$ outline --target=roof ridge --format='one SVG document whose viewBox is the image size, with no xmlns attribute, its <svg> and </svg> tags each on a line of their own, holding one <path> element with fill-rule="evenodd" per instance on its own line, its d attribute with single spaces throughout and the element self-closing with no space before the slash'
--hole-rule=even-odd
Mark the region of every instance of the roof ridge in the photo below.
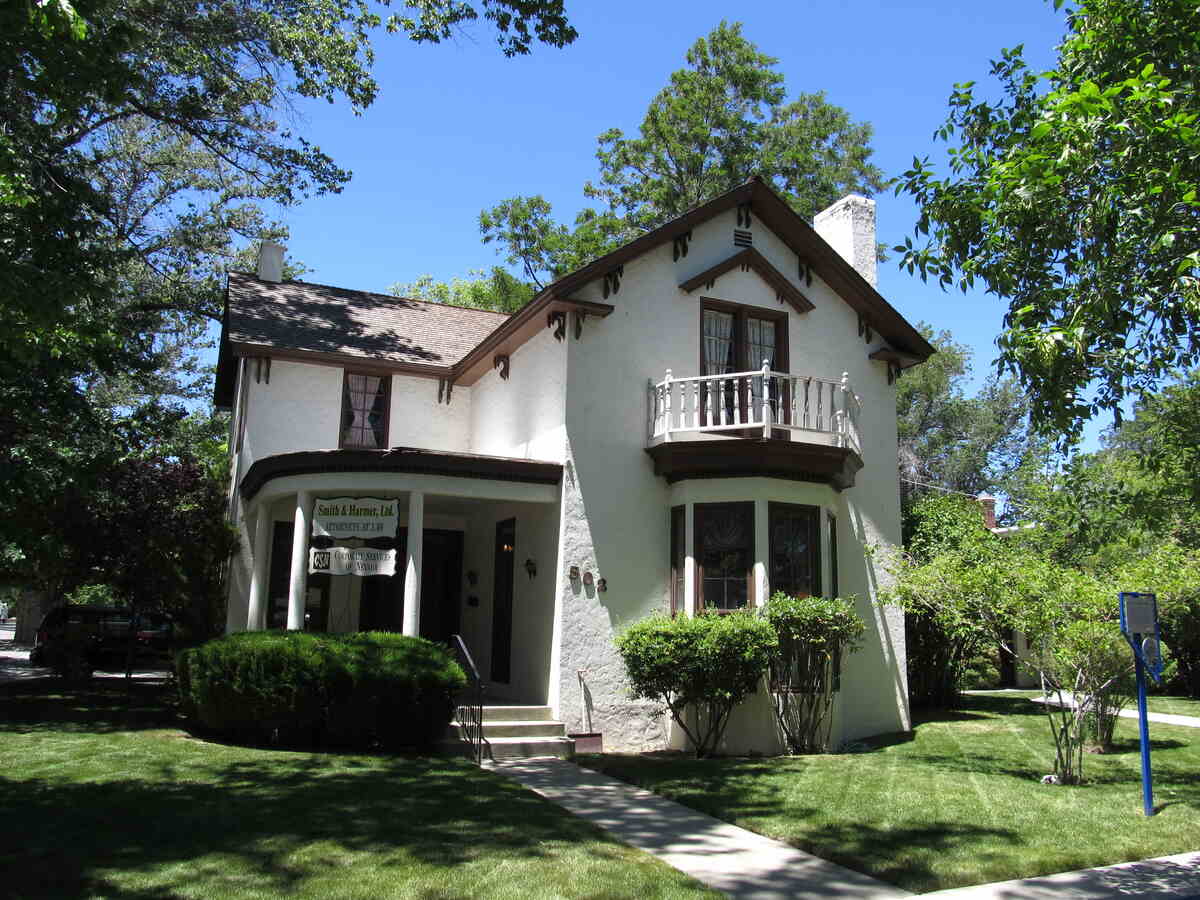
<svg viewBox="0 0 1200 900">
<path fill-rule="evenodd" d="M 308 281 L 301 279 L 290 279 L 279 282 L 273 282 L 262 279 L 253 273 L 230 270 L 227 275 L 243 275 L 265 284 L 297 284 L 312 287 L 360 294 L 379 298 L 383 300 L 398 300 L 441 308 L 458 309 L 498 316 L 506 319 L 510 318 L 512 314 L 482 308 L 409 297 L 402 297 L 395 295 L 349 287 Z"/>
</svg>

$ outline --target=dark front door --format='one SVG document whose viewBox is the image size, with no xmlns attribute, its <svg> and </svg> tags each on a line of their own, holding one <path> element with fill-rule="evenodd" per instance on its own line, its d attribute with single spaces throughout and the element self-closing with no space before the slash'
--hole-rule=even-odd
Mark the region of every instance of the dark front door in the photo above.
<svg viewBox="0 0 1200 900">
<path fill-rule="evenodd" d="M 359 631 L 376 631 L 403 632 L 403 620 L 404 576 L 407 550 L 405 529 L 400 529 L 394 544 L 397 550 L 396 573 L 393 577 L 384 575 L 363 577 L 360 598 Z M 379 541 L 381 547 L 385 542 Z"/>
<path fill-rule="evenodd" d="M 515 518 L 498 522 L 496 528 L 494 564 L 491 675 L 493 681 L 507 684 L 510 680 L 511 670 L 515 528 Z"/>
<path fill-rule="evenodd" d="M 420 636 L 436 642 L 449 644 L 452 635 L 460 631 L 460 616 L 463 546 L 463 533 L 454 531 L 425 530 L 424 535 L 420 626 Z"/>
</svg>

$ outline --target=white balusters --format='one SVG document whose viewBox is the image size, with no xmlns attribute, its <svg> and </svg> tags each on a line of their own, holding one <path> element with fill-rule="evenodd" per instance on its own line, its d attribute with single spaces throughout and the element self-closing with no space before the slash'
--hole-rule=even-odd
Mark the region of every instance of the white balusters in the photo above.
<svg viewBox="0 0 1200 900">
<path fill-rule="evenodd" d="M 666 369 L 663 385 L 664 391 L 664 421 L 663 436 L 665 442 L 669 442 L 672 428 L 672 369 Z"/>
<path fill-rule="evenodd" d="M 771 372 L 769 360 L 764 359 L 761 372 L 762 384 L 762 436 L 764 440 L 770 438 L 771 434 L 770 384 Z"/>
</svg>

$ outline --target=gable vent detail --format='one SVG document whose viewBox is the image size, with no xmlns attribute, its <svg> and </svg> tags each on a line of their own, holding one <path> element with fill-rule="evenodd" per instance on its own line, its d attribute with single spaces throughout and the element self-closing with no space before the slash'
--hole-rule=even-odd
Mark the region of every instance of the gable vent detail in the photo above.
<svg viewBox="0 0 1200 900">
<path fill-rule="evenodd" d="M 733 241 L 735 246 L 742 247 L 749 247 L 753 245 L 753 237 L 752 232 L 745 230 L 735 229 L 733 233 Z"/>
</svg>

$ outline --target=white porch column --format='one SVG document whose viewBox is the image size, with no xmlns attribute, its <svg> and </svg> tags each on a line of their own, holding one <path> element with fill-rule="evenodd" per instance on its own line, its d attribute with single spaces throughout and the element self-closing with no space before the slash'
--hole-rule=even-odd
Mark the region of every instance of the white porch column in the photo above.
<svg viewBox="0 0 1200 900">
<path fill-rule="evenodd" d="M 260 503 L 256 516 L 253 549 L 251 581 L 250 585 L 246 629 L 252 631 L 263 630 L 265 626 L 265 597 L 268 587 L 268 555 L 270 543 L 270 533 L 273 524 L 268 503 Z"/>
<path fill-rule="evenodd" d="M 407 559 L 404 587 L 403 626 L 403 635 L 419 637 L 422 568 L 424 492 L 411 491 L 408 500 Z"/>
<path fill-rule="evenodd" d="M 305 609 L 309 535 L 313 502 L 311 491 L 301 490 L 297 494 L 291 562 L 287 624 L 287 630 L 303 630 Z"/>
<path fill-rule="evenodd" d="M 697 568 L 695 554 L 694 515 L 694 503 L 685 503 L 685 555 L 684 578 L 684 607 L 687 617 L 694 617 L 697 607 L 698 587 L 696 577 Z"/>
<path fill-rule="evenodd" d="M 756 500 L 754 512 L 755 522 L 755 559 L 753 568 L 755 597 L 751 598 L 751 605 L 762 607 L 769 601 L 768 565 L 769 555 L 769 509 L 767 500 Z"/>
</svg>

